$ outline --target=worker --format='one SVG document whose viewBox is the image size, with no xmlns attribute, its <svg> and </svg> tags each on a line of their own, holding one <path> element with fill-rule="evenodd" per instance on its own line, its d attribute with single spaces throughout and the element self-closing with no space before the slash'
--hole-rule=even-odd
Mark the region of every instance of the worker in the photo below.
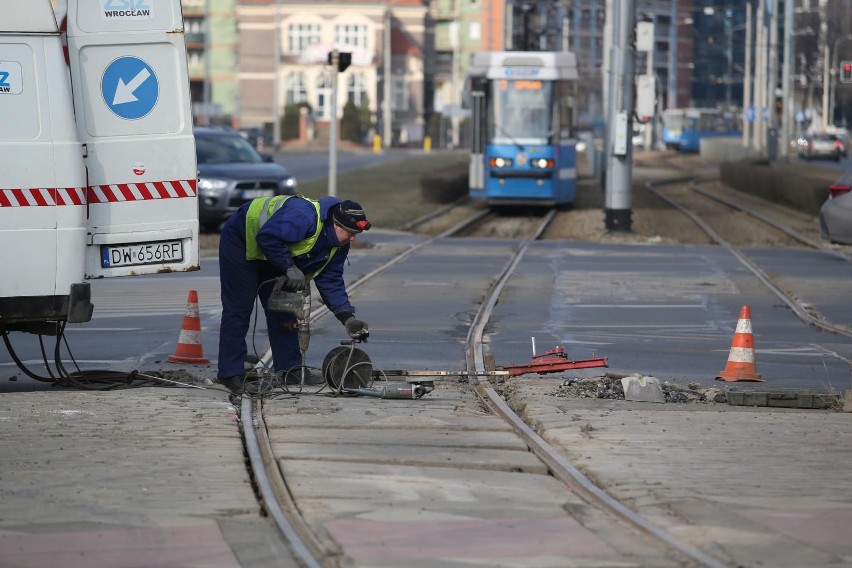
<svg viewBox="0 0 852 568">
<path fill-rule="evenodd" d="M 245 388 L 246 337 L 257 296 L 265 312 L 275 371 L 300 380 L 302 361 L 295 316 L 288 313 L 269 311 L 267 303 L 274 286 L 280 286 L 289 291 L 303 290 L 313 280 L 324 303 L 344 326 L 350 337 L 364 340 L 369 333 L 367 324 L 356 317 L 345 287 L 343 276 L 344 263 L 356 235 L 370 228 L 371 224 L 359 203 L 327 196 L 316 200 L 298 195 L 255 199 L 243 205 L 225 224 L 221 232 L 219 252 L 222 314 L 221 319 L 217 377 L 219 382 L 230 390 L 239 393 Z M 306 372 L 305 384 L 318 384 L 324 381 L 319 372 Z"/>
</svg>

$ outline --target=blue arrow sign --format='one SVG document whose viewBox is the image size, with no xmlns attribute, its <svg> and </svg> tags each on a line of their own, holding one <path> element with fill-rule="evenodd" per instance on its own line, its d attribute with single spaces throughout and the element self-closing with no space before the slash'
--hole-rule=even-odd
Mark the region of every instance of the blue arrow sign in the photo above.
<svg viewBox="0 0 852 568">
<path fill-rule="evenodd" d="M 104 71 L 101 82 L 101 90 L 104 101 L 110 110 L 119 117 L 130 120 L 138 119 L 148 115 L 157 103 L 159 92 L 158 79 L 153 69 L 143 60 L 132 56 L 125 56 L 113 60 Z"/>
</svg>

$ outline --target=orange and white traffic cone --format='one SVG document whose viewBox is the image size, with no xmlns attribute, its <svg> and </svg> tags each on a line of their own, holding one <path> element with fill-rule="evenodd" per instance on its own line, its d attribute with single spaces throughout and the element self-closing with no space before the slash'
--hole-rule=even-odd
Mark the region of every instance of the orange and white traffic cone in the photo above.
<svg viewBox="0 0 852 568">
<path fill-rule="evenodd" d="M 209 360 L 204 357 L 201 342 L 201 327 L 200 322 L 197 291 L 190 290 L 182 325 L 175 354 L 168 357 L 168 361 L 174 363 L 199 364 L 208 364 Z"/>
<path fill-rule="evenodd" d="M 726 367 L 716 376 L 716 380 L 722 380 L 727 382 L 746 381 L 765 382 L 757 371 L 755 359 L 754 341 L 752 330 L 750 306 L 742 306 L 739 317 Z"/>
</svg>

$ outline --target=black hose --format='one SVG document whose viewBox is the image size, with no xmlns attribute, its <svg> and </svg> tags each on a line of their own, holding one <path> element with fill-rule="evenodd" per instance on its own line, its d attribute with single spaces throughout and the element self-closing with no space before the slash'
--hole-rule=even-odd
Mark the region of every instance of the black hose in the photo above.
<svg viewBox="0 0 852 568">
<path fill-rule="evenodd" d="M 8 351 L 20 370 L 29 377 L 40 382 L 55 382 L 56 379 L 52 377 L 43 377 L 35 374 L 27 368 L 17 355 L 12 346 L 6 330 L 2 330 L 3 339 Z"/>
</svg>

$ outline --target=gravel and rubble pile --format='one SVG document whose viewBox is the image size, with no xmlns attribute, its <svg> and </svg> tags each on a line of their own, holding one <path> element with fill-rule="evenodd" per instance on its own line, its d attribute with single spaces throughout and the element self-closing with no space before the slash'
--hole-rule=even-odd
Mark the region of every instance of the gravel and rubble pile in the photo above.
<svg viewBox="0 0 852 568">
<path fill-rule="evenodd" d="M 625 400 L 625 395 L 621 380 L 624 376 L 611 374 L 592 377 L 573 377 L 565 379 L 556 391 L 551 394 L 556 397 L 591 398 Z M 728 403 L 723 389 L 713 387 L 705 388 L 694 382 L 685 386 L 667 381 L 661 381 L 660 385 L 667 403 Z M 643 377 L 639 373 L 632 376 Z"/>
</svg>

